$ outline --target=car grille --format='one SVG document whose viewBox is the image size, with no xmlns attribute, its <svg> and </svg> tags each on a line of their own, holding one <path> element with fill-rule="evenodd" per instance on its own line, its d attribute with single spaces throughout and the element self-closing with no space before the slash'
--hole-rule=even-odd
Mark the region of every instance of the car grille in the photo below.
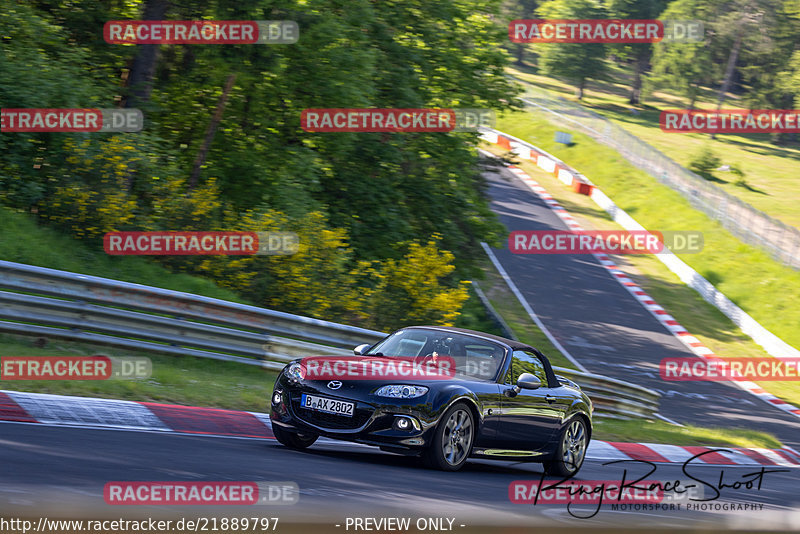
<svg viewBox="0 0 800 534">
<path fill-rule="evenodd" d="M 292 410 L 296 416 L 303 421 L 323 428 L 345 430 L 351 430 L 359 428 L 366 424 L 372 415 L 373 411 L 369 409 L 360 408 L 357 402 L 353 417 L 343 416 L 310 410 L 300 406 L 300 394 L 292 395 L 291 404 Z"/>
</svg>

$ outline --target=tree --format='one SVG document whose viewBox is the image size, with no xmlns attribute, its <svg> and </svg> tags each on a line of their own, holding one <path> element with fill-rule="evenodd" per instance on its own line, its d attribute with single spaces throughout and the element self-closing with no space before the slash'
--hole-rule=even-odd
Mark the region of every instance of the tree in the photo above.
<svg viewBox="0 0 800 534">
<path fill-rule="evenodd" d="M 575 84 L 577 88 L 576 93 L 578 98 L 582 100 L 587 80 L 592 79 L 603 79 L 607 76 L 606 53 L 605 44 L 595 43 L 577 44 L 543 43 L 535 45 L 535 50 L 539 56 L 539 65 L 543 74 L 551 76 L 565 78 Z M 537 11 L 540 17 L 548 19 L 592 19 L 607 18 L 607 12 L 601 3 L 595 0 L 551 0 L 541 5 Z"/>
<path fill-rule="evenodd" d="M 653 46 L 652 69 L 645 82 L 646 91 L 651 92 L 660 88 L 665 88 L 673 94 L 686 98 L 689 102 L 689 108 L 693 110 L 700 94 L 701 86 L 709 84 L 716 78 L 715 74 L 719 69 L 712 60 L 711 41 L 708 31 L 703 42 L 674 43 L 661 41 Z M 711 7 L 708 0 L 674 0 L 660 17 L 665 20 L 709 20 Z"/>
<path fill-rule="evenodd" d="M 109 0 L 97 3 L 78 3 L 61 0 L 17 0 L 1 12 L 3 34 L 0 43 L 0 102 L 15 107 L 113 107 L 129 96 L 145 109 L 145 130 L 135 134 L 24 134 L 0 137 L 4 150 L 0 168 L 0 203 L 38 211 L 42 219 L 89 240 L 108 230 L 191 230 L 228 229 L 250 213 L 282 213 L 287 232 L 314 226 L 320 235 L 347 236 L 339 247 L 335 239 L 319 242 L 342 252 L 311 251 L 302 275 L 313 282 L 305 292 L 280 300 L 281 287 L 265 265 L 290 264 L 288 259 L 258 258 L 252 271 L 243 259 L 221 258 L 226 268 L 204 271 L 201 259 L 190 257 L 158 258 L 173 270 L 203 273 L 222 284 L 239 280 L 239 292 L 262 298 L 259 302 L 322 315 L 350 313 L 337 296 L 337 307 L 313 299 L 347 285 L 347 274 L 366 261 L 395 266 L 391 294 L 410 270 L 403 266 L 433 250 L 422 245 L 439 234 L 431 260 L 448 264 L 437 280 L 442 308 L 430 320 L 450 321 L 462 301 L 461 281 L 477 273 L 482 241 L 500 244 L 504 230 L 489 208 L 483 179 L 477 167 L 477 133 L 313 134 L 299 128 L 302 110 L 314 107 L 478 108 L 513 109 L 516 90 L 503 74 L 510 55 L 496 45 L 508 35 L 492 18 L 499 14 L 501 0 L 354 0 L 344 3 L 339 0 Z M 154 45 L 145 58 L 140 46 L 110 45 L 98 37 L 104 21 L 162 16 L 176 20 L 295 20 L 302 30 L 299 42 L 292 45 Z M 412 304 L 426 318 L 423 301 Z"/>
<path fill-rule="evenodd" d="M 642 76 L 648 66 L 653 50 L 652 44 L 623 44 L 612 47 L 617 55 L 631 60 L 633 64 L 633 78 L 629 95 L 629 102 L 635 105 L 640 103 L 642 84 Z M 608 0 L 608 7 L 609 13 L 612 18 L 643 20 L 656 19 L 663 11 L 667 4 L 667 0 Z"/>
<path fill-rule="evenodd" d="M 539 4 L 539 0 L 504 0 L 502 14 L 500 20 L 503 28 L 507 30 L 509 23 L 514 20 L 523 20 L 533 18 Z M 526 43 L 512 43 L 506 38 L 507 47 L 513 50 L 516 65 L 523 65 L 525 57 L 526 47 Z"/>
<path fill-rule="evenodd" d="M 732 86 L 734 76 L 737 71 L 737 63 L 741 60 L 747 62 L 759 56 L 776 53 L 776 41 L 772 36 L 779 28 L 779 19 L 780 0 L 730 0 L 717 3 L 715 11 L 715 15 L 709 25 L 714 34 L 715 46 L 727 52 L 724 74 L 717 95 L 717 110 L 721 109 L 728 93 Z"/>
</svg>

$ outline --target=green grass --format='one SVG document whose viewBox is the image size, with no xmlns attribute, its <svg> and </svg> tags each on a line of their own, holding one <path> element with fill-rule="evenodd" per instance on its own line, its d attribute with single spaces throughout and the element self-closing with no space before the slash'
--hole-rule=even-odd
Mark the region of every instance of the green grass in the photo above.
<svg viewBox="0 0 800 534">
<path fill-rule="evenodd" d="M 492 334 L 503 337 L 504 333 L 501 327 L 492 319 L 475 292 L 473 288 L 470 288 L 469 297 L 462 308 L 461 313 L 455 321 L 454 326 Z M 480 286 L 483 290 L 484 285 L 484 281 L 479 281 Z"/>
<path fill-rule="evenodd" d="M 800 336 L 795 327 L 800 321 L 800 310 L 794 303 L 796 295 L 800 294 L 800 273 L 779 264 L 761 251 L 741 243 L 716 223 L 694 209 L 680 196 L 629 164 L 617 153 L 580 134 L 575 134 L 575 145 L 567 148 L 553 142 L 555 127 L 536 115 L 521 113 L 499 119 L 499 129 L 526 140 L 554 154 L 590 178 L 621 207 L 649 230 L 702 230 L 705 237 L 705 247 L 702 253 L 679 255 L 682 259 L 717 286 L 720 290 L 767 328 L 790 344 L 800 346 Z M 725 316 L 682 282 L 653 255 L 628 255 L 615 257 L 615 261 L 644 289 L 686 328 L 720 357 L 770 357 L 767 353 L 740 330 Z M 520 161 L 520 167 L 533 177 L 588 230 L 621 229 L 614 221 L 587 196 L 576 194 L 555 178 L 528 161 Z M 796 382 L 761 382 L 764 389 L 796 405 L 800 405 L 800 385 Z M 497 147 L 487 147 L 493 153 L 502 153 Z"/>
<path fill-rule="evenodd" d="M 73 355 L 105 354 L 111 356 L 137 355 L 150 357 L 153 365 L 153 377 L 144 380 L 72 381 L 0 381 L 0 388 L 23 391 L 205 406 L 245 410 L 266 411 L 276 373 L 252 366 L 201 358 L 181 357 L 143 352 L 137 352 L 52 340 L 43 348 L 34 347 L 32 339 L 14 336 L 0 336 L 0 356 Z M 0 207 L 0 259 L 21 263 L 99 276 L 201 295 L 241 303 L 246 301 L 209 280 L 187 274 L 175 273 L 142 257 L 110 256 L 51 228 L 40 226 L 28 215 Z"/>
<path fill-rule="evenodd" d="M 110 256 L 103 252 L 101 241 L 97 251 L 79 241 L 50 228 L 37 225 L 33 218 L 26 214 L 18 213 L 0 206 L 0 259 L 8 261 L 104 277 L 190 293 L 242 303 L 246 302 L 232 292 L 221 288 L 209 280 L 185 274 L 176 274 L 142 257 L 124 256 Z"/>
<path fill-rule="evenodd" d="M 725 446 L 749 448 L 779 448 L 783 445 L 778 439 L 768 433 L 755 430 L 698 427 L 693 425 L 677 426 L 661 421 L 623 420 L 607 420 L 595 419 L 593 423 L 593 439 L 608 441 L 637 442 L 691 446 Z"/>
<path fill-rule="evenodd" d="M 130 351 L 65 342 L 51 341 L 44 347 L 35 347 L 32 340 L 15 336 L 0 336 L 0 356 L 84 356 L 101 354 L 114 357 L 134 356 L 151 358 L 152 366 L 152 376 L 146 379 L 91 380 L 87 381 L 25 380 L 0 380 L 0 389 L 31 392 L 143 401 L 264 412 L 268 412 L 272 387 L 278 372 L 253 366 L 202 358 L 169 356 L 142 351 Z"/>
<path fill-rule="evenodd" d="M 628 86 L 623 83 L 624 79 L 617 69 L 612 82 L 590 82 L 581 104 L 609 119 L 686 167 L 701 148 L 706 147 L 722 159 L 722 163 L 737 166 L 745 173 L 745 179 L 749 187 L 735 185 L 736 178 L 732 173 L 718 172 L 716 185 L 743 201 L 791 226 L 800 227 L 800 190 L 797 186 L 797 172 L 800 165 L 800 148 L 797 144 L 782 146 L 771 144 L 769 134 L 719 134 L 712 140 L 709 134 L 693 133 L 664 133 L 659 126 L 659 114 L 661 109 L 678 109 L 688 107 L 688 102 L 662 92 L 656 92 L 642 100 L 642 105 L 636 107 L 638 114 L 631 113 L 632 106 L 627 102 Z M 513 75 L 555 95 L 577 102 L 573 87 L 561 81 L 531 73 L 529 69 L 509 69 Z M 706 87 L 695 106 L 699 108 L 710 109 L 716 107 L 716 93 Z M 723 108 L 743 107 L 734 95 L 730 95 Z"/>
</svg>

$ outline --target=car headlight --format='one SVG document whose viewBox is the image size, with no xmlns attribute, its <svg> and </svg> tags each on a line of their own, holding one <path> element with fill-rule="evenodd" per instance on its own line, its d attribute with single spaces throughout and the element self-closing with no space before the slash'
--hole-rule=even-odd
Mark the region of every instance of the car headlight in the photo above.
<svg viewBox="0 0 800 534">
<path fill-rule="evenodd" d="M 378 396 L 394 398 L 414 398 L 422 396 L 428 392 L 428 388 L 421 386 L 399 385 L 387 385 L 379 388 L 375 393 Z"/>
<path fill-rule="evenodd" d="M 288 379 L 294 381 L 299 381 L 305 379 L 305 368 L 301 364 L 297 363 L 293 363 L 288 366 L 284 372 Z"/>
</svg>

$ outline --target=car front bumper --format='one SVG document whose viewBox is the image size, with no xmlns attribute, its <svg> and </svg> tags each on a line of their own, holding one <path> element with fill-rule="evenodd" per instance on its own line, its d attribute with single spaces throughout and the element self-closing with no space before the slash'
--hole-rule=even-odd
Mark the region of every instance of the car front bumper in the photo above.
<svg viewBox="0 0 800 534">
<path fill-rule="evenodd" d="M 272 424 L 291 432 L 302 434 L 314 434 L 340 440 L 355 442 L 403 451 L 412 451 L 426 447 L 432 438 L 436 422 L 425 408 L 427 404 L 417 403 L 417 399 L 408 400 L 408 404 L 379 403 L 372 399 L 361 399 L 334 395 L 314 389 L 283 383 L 279 380 L 273 393 L 270 416 Z M 355 403 L 354 415 L 350 417 L 312 411 L 299 405 L 302 393 L 318 394 L 326 397 Z M 406 429 L 400 429 L 398 422 L 402 417 L 411 422 Z M 276 393 L 279 393 L 280 401 L 276 402 Z M 421 405 L 422 409 L 414 408 Z"/>
</svg>

